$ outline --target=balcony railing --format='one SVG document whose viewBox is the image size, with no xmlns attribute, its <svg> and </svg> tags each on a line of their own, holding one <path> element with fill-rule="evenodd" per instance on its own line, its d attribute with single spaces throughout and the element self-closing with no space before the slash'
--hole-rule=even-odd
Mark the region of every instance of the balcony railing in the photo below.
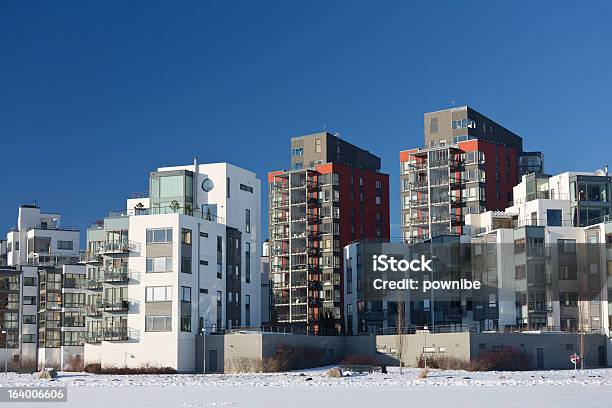
<svg viewBox="0 0 612 408">
<path fill-rule="evenodd" d="M 129 300 L 121 300 L 111 301 L 103 300 L 101 303 L 99 308 L 106 312 L 117 313 L 127 313 L 129 309 Z"/>
</svg>

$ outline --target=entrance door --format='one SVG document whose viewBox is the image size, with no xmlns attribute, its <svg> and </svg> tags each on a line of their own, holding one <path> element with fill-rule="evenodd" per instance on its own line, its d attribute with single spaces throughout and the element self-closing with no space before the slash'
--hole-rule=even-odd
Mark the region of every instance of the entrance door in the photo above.
<svg viewBox="0 0 612 408">
<path fill-rule="evenodd" d="M 606 346 L 599 346 L 598 349 L 598 362 L 599 366 L 606 367 L 607 367 L 607 353 Z"/>
<path fill-rule="evenodd" d="M 543 348 L 537 348 L 537 369 L 539 370 L 543 370 L 544 368 L 544 359 Z"/>
<path fill-rule="evenodd" d="M 216 372 L 218 371 L 217 360 L 217 350 L 209 350 L 208 366 L 210 372 Z"/>
</svg>

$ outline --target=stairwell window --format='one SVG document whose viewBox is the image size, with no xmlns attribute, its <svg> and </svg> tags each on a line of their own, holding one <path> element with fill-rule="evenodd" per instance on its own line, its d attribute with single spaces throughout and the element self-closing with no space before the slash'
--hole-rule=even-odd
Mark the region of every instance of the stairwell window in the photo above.
<svg viewBox="0 0 612 408">
<path fill-rule="evenodd" d="M 181 240 L 182 244 L 188 245 L 192 245 L 192 232 L 190 229 L 182 228 L 181 231 Z"/>
<path fill-rule="evenodd" d="M 248 243 L 245 243 L 245 281 L 246 283 L 250 283 L 251 278 L 250 261 L 251 256 L 250 243 L 246 242 Z"/>
<path fill-rule="evenodd" d="M 251 214 L 249 209 L 245 209 L 245 231 L 246 233 L 250 233 L 251 231 Z"/>
</svg>

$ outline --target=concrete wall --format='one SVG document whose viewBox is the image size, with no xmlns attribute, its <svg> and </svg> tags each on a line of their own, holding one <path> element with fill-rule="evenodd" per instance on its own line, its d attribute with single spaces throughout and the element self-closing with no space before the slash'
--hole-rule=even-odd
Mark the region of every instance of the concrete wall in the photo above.
<svg viewBox="0 0 612 408">
<path fill-rule="evenodd" d="M 532 369 L 570 369 L 574 366 L 569 360 L 570 354 L 579 353 L 579 335 L 570 333 L 471 333 L 470 340 L 471 358 L 476 358 L 486 352 L 500 349 L 518 351 L 528 356 L 530 360 Z M 599 335 L 586 335 L 585 340 L 585 367 L 600 367 L 609 365 L 605 357 L 602 362 L 599 355 L 601 346 L 604 353 L 607 354 L 607 340 L 605 336 Z M 541 354 L 540 365 L 538 368 L 538 348 Z"/>
<path fill-rule="evenodd" d="M 460 332 L 458 333 L 450 333 L 428 334 L 423 333 L 408 335 L 402 335 L 404 340 L 404 351 L 402 359 L 405 366 L 416 366 L 417 360 L 423 352 L 425 347 L 435 350 L 434 355 L 443 355 L 466 360 L 470 359 L 470 332 Z M 381 335 L 376 337 L 376 351 L 384 356 L 388 357 L 387 361 L 391 361 L 395 364 L 399 364 L 397 355 L 398 345 L 396 335 Z"/>
</svg>

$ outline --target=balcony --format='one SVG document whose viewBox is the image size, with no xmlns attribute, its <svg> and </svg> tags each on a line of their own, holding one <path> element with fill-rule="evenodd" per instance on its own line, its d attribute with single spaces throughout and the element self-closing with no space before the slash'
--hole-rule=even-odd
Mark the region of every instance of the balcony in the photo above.
<svg viewBox="0 0 612 408">
<path fill-rule="evenodd" d="M 103 332 L 100 328 L 99 330 L 91 331 L 86 331 L 84 336 L 84 340 L 86 343 L 90 343 L 94 344 L 99 343 L 102 341 L 103 337 Z"/>
<path fill-rule="evenodd" d="M 101 308 L 104 312 L 115 313 L 127 313 L 129 309 L 129 300 L 118 300 L 108 301 L 104 300 L 100 305 L 100 310 Z"/>
<path fill-rule="evenodd" d="M 111 241 L 101 242 L 99 248 L 99 253 L 107 255 L 120 254 L 125 254 L 131 252 L 140 253 L 140 244 L 136 242 L 128 240 L 121 240 L 119 241 Z"/>
<path fill-rule="evenodd" d="M 139 273 L 125 268 L 105 267 L 107 268 L 103 268 L 104 278 L 104 283 L 117 284 L 127 284 L 130 279 L 139 280 Z"/>
<path fill-rule="evenodd" d="M 89 279 L 84 282 L 83 287 L 84 289 L 92 291 L 98 291 L 102 290 L 103 286 L 103 282 L 101 280 L 93 279 Z"/>
<path fill-rule="evenodd" d="M 85 315 L 88 317 L 99 317 L 102 315 L 102 311 L 100 309 L 98 305 L 86 305 L 85 310 Z"/>
</svg>

